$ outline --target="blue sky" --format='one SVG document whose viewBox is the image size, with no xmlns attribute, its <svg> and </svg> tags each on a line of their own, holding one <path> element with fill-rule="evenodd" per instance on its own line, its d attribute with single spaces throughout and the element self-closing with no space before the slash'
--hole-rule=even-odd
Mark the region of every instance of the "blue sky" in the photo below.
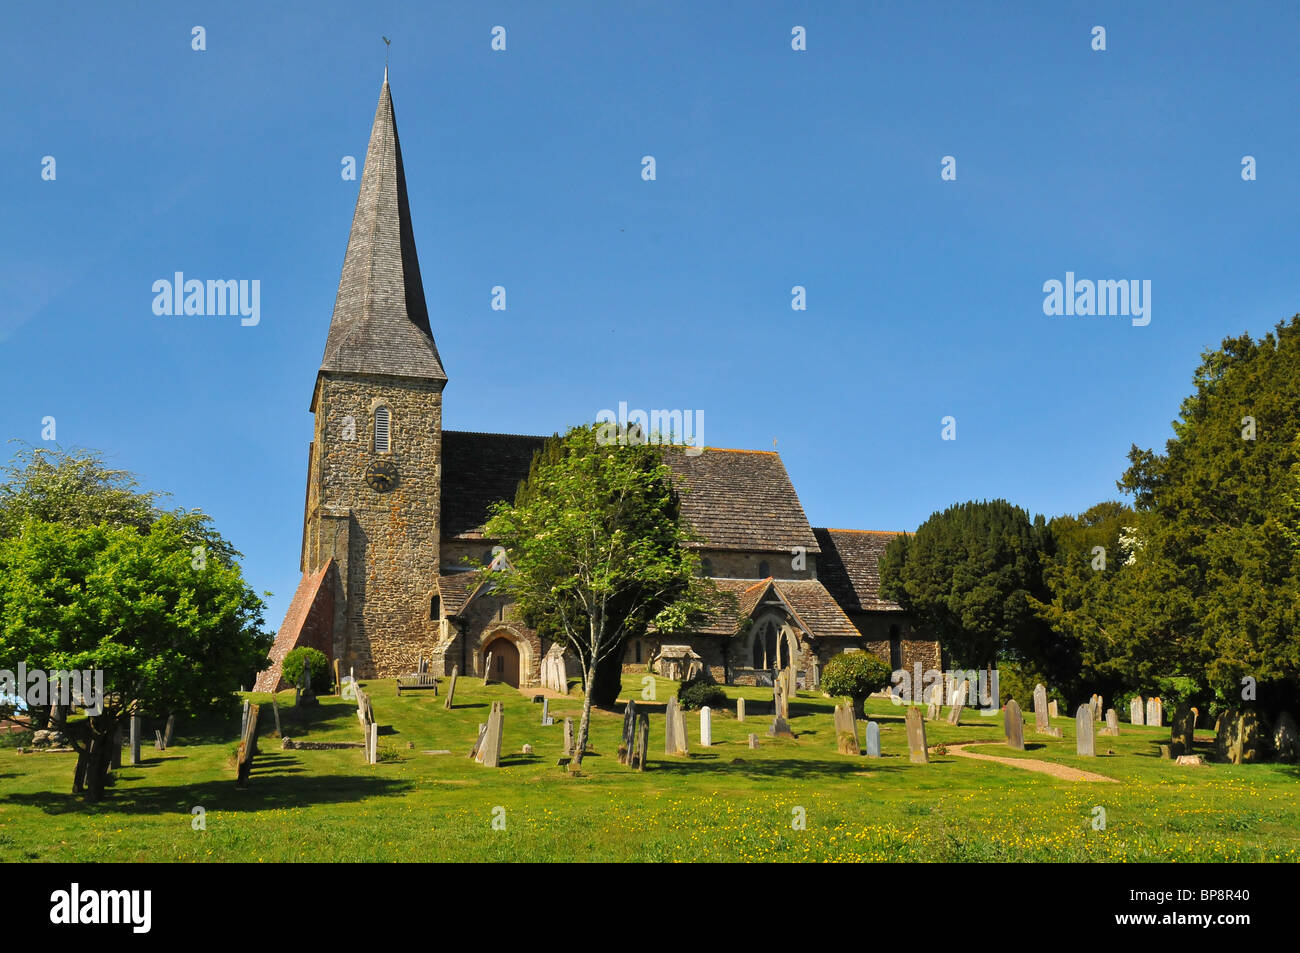
<svg viewBox="0 0 1300 953">
<path fill-rule="evenodd" d="M 952 502 L 997 496 L 1051 516 L 1114 497 L 1129 445 L 1162 446 L 1202 350 L 1243 331 L 1258 335 L 1300 310 L 1296 212 L 1300 191 L 1296 8 L 1286 4 L 262 3 L 9 3 L 0 14 L 0 216 L 0 435 L 40 444 L 42 417 L 55 416 L 59 444 L 97 448 L 181 505 L 202 507 L 243 554 L 254 588 L 273 591 L 267 623 L 277 626 L 296 585 L 311 391 L 330 319 L 358 184 L 340 177 L 342 156 L 363 157 L 383 71 L 383 34 L 392 39 L 391 80 L 431 321 L 448 374 L 443 423 L 450 429 L 546 434 L 618 406 L 702 410 L 710 446 L 779 449 L 813 525 L 908 530 Z M 151 283 L 174 274 L 261 281 L 261 320 L 153 315 Z M 1044 316 L 1043 282 L 1078 277 L 1152 281 L 1151 324 L 1135 328 L 1126 317 Z M 508 311 L 489 309 L 492 286 L 507 288 Z M 792 286 L 807 287 L 807 311 L 790 310 Z M 641 156 L 656 157 L 657 181 L 641 180 Z M 493 26 L 506 27 L 507 51 L 489 49 Z M 943 416 L 957 418 L 957 440 L 940 440 Z M 807 51 L 791 50 L 793 26 L 807 28 Z M 1258 180 L 1241 180 L 1244 155 L 1257 158 Z M 956 181 L 939 178 L 944 155 L 956 157 Z M 1106 52 L 1091 50 L 1093 26 L 1106 27 Z M 191 50 L 192 26 L 205 27 L 207 50 Z M 56 158 L 56 180 L 41 179 L 45 155 Z"/>
</svg>

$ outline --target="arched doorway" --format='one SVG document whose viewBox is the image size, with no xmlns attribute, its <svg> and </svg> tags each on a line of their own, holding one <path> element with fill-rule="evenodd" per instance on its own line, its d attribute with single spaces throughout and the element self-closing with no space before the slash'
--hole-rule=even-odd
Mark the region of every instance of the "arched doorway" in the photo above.
<svg viewBox="0 0 1300 953">
<path fill-rule="evenodd" d="M 771 671 L 775 669 L 784 669 L 791 665 L 792 659 L 797 659 L 798 655 L 797 637 L 792 627 L 781 617 L 775 614 L 769 613 L 757 621 L 751 629 L 749 660 L 756 671 Z"/>
<path fill-rule="evenodd" d="M 490 638 L 484 649 L 484 663 L 490 662 L 490 670 L 486 674 L 490 681 L 504 683 L 516 688 L 520 687 L 520 653 L 513 640 L 507 634 L 501 633 Z"/>
</svg>

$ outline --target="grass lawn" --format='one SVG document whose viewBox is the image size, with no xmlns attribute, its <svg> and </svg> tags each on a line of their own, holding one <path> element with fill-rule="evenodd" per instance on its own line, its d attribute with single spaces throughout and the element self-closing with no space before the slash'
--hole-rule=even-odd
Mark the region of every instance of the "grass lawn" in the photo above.
<svg viewBox="0 0 1300 953">
<path fill-rule="evenodd" d="M 541 705 L 511 688 L 461 678 L 452 712 L 427 691 L 395 696 L 393 681 L 369 681 L 382 753 L 393 759 L 367 766 L 360 750 L 280 750 L 269 709 L 263 708 L 261 749 L 247 790 L 236 789 L 232 756 L 239 724 L 179 727 L 176 746 L 163 753 L 146 746 L 141 766 L 121 768 L 105 802 L 88 807 L 69 794 L 75 755 L 0 750 L 0 855 L 6 860 L 73 861 L 459 861 L 631 860 L 636 861 L 1300 861 L 1300 767 L 1283 765 L 1181 767 L 1158 758 L 1156 743 L 1168 741 L 1169 729 L 1122 726 L 1120 738 L 1097 736 L 1098 758 L 1075 757 L 1073 719 L 1056 719 L 1062 740 L 1034 736 L 1032 712 L 1027 715 L 1026 752 L 1012 752 L 1002 742 L 1002 721 L 966 708 L 961 726 L 927 722 L 929 745 L 988 741 L 979 751 L 1004 757 L 1045 759 L 1115 778 L 1119 784 L 1073 782 L 950 754 L 933 754 L 928 766 L 909 763 L 901 707 L 871 699 L 867 712 L 881 724 L 883 759 L 844 756 L 836 753 L 831 700 L 803 692 L 790 702 L 795 741 L 767 738 L 770 715 L 752 714 L 739 724 L 733 710 L 715 712 L 712 748 L 699 748 L 698 713 L 686 712 L 691 756 L 665 757 L 662 705 L 676 683 L 658 681 L 659 705 L 651 704 L 651 758 L 644 774 L 616 763 L 621 714 L 593 711 L 593 748 L 576 779 L 555 764 L 561 753 L 564 716 L 580 714 L 579 696 L 550 701 L 555 726 L 540 726 Z M 361 741 L 354 703 L 326 697 L 302 727 L 282 708 L 285 735 L 311 741 Z M 502 767 L 494 771 L 466 760 L 478 726 L 494 699 L 505 703 Z M 770 690 L 727 687 L 728 698 L 751 698 L 750 712 L 770 704 Z M 203 807 L 207 829 L 193 830 L 191 810 Z M 640 676 L 627 677 L 624 690 L 639 698 Z M 1105 809 L 1105 830 L 1094 830 L 1094 806 Z M 1200 733 L 1197 748 L 1208 755 L 1210 733 Z M 751 730 L 761 737 L 758 751 L 746 746 Z"/>
</svg>

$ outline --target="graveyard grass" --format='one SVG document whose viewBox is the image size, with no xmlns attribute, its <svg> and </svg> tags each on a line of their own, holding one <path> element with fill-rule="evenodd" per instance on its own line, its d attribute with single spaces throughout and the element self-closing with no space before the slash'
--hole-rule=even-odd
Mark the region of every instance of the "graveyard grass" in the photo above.
<svg viewBox="0 0 1300 953">
<path fill-rule="evenodd" d="M 0 750 L 0 851 L 10 861 L 967 861 L 1300 861 L 1300 767 L 1280 764 L 1181 767 L 1157 757 L 1170 729 L 1122 724 L 1119 738 L 1097 734 L 1097 758 L 1075 756 L 1073 718 L 1054 719 L 1064 739 L 1036 736 L 1028 709 L 1023 753 L 1003 744 L 1002 718 L 965 709 L 960 726 L 926 721 L 929 745 L 987 741 L 983 754 L 1051 761 L 1112 777 L 1119 783 L 1079 783 L 932 750 L 930 764 L 910 764 L 901 707 L 871 698 L 866 710 L 881 726 L 882 759 L 837 754 L 833 700 L 805 691 L 790 701 L 794 740 L 769 738 L 771 690 L 727 687 L 731 710 L 714 712 L 712 748 L 699 747 L 699 713 L 686 712 L 690 756 L 665 756 L 663 703 L 677 684 L 657 680 L 658 703 L 637 703 L 651 714 L 650 758 L 644 774 L 617 764 L 621 713 L 593 712 L 592 747 L 577 778 L 559 767 L 564 717 L 580 714 L 579 693 L 549 701 L 555 725 L 541 727 L 541 705 L 507 686 L 460 678 L 453 711 L 443 710 L 445 691 L 396 694 L 391 679 L 366 682 L 380 729 L 380 764 L 366 765 L 362 750 L 281 750 L 268 704 L 262 708 L 260 751 L 247 790 L 236 789 L 233 759 L 239 724 L 177 725 L 176 745 L 163 753 L 147 744 L 138 767 L 123 766 L 102 805 L 86 806 L 69 794 L 74 755 Z M 329 696 L 298 725 L 289 693 L 281 696 L 284 733 L 308 741 L 361 741 L 354 703 Z M 497 699 L 505 710 L 501 769 L 485 768 L 466 759 L 479 724 Z M 750 713 L 743 724 L 735 720 L 734 698 L 745 696 Z M 640 676 L 628 676 L 624 695 L 641 698 Z M 1197 735 L 1197 752 L 1209 755 L 1211 736 L 1204 728 Z M 206 830 L 193 830 L 193 807 L 204 808 Z M 1105 810 L 1105 830 L 1094 829 L 1097 806 Z M 750 731 L 760 735 L 759 750 L 746 745 Z"/>
</svg>

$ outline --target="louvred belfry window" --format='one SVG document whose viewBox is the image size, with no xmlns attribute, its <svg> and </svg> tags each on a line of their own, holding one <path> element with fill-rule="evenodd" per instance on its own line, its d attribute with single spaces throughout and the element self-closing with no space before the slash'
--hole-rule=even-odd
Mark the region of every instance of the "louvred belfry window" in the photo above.
<svg viewBox="0 0 1300 953">
<path fill-rule="evenodd" d="M 380 407 L 375 410 L 374 419 L 374 451 L 380 453 L 386 453 L 390 451 L 390 410 L 386 407 Z"/>
</svg>

